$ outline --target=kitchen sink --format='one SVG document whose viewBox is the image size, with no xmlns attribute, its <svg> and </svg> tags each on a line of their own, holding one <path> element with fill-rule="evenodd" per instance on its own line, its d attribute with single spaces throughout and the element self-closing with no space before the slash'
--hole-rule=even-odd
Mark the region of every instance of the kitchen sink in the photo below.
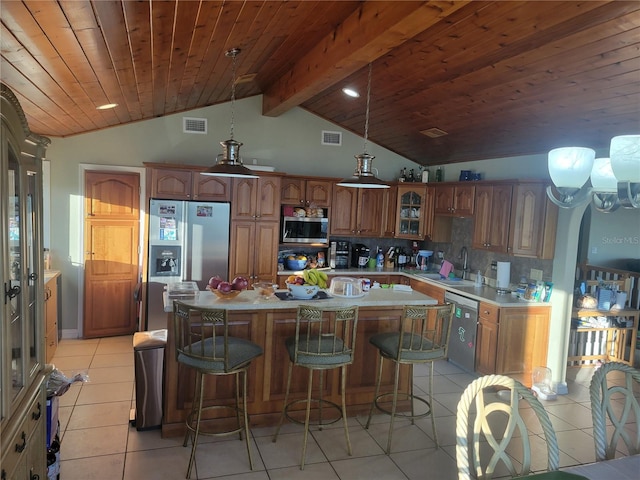
<svg viewBox="0 0 640 480">
<path fill-rule="evenodd" d="M 475 283 L 472 281 L 459 278 L 451 278 L 443 279 L 439 273 L 415 273 L 414 275 L 418 277 L 423 278 L 429 279 L 441 284 L 451 286 L 471 286 Z"/>
</svg>

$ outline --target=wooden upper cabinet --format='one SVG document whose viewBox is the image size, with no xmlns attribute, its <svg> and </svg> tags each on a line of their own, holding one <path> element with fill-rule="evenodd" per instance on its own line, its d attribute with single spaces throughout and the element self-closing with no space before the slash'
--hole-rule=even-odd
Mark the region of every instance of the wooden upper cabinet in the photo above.
<svg viewBox="0 0 640 480">
<path fill-rule="evenodd" d="M 151 197 L 163 199 L 191 200 L 214 201 L 230 201 L 231 195 L 230 187 L 231 183 L 229 178 L 202 175 L 198 169 L 164 168 L 154 167 L 149 169 L 151 180 Z"/>
<path fill-rule="evenodd" d="M 281 204 L 320 207 L 326 208 L 330 206 L 332 195 L 332 182 L 328 180 L 321 180 L 307 179 L 296 177 L 288 177 L 286 176 L 281 179 L 281 195 L 280 200 Z"/>
<path fill-rule="evenodd" d="M 382 235 L 382 221 L 386 189 L 360 189 L 334 185 L 330 223 L 330 234 L 338 236 L 360 236 L 369 237 Z"/>
<path fill-rule="evenodd" d="M 475 187 L 474 226 L 472 245 L 475 248 L 504 253 L 508 253 L 509 226 L 511 209 L 512 191 L 512 185 L 484 185 Z"/>
<path fill-rule="evenodd" d="M 331 214 L 329 225 L 330 233 L 337 236 L 352 236 L 356 234 L 357 220 L 358 198 L 358 189 L 338 186 L 334 185 L 333 190 L 333 196 Z"/>
<path fill-rule="evenodd" d="M 232 209 L 232 220 L 280 221 L 280 177 L 273 175 L 274 176 L 261 175 L 258 179 L 244 178 L 233 178 Z"/>
<path fill-rule="evenodd" d="M 434 213 L 438 215 L 448 215 L 460 217 L 472 216 L 474 212 L 475 189 L 475 185 L 460 184 L 436 185 L 435 187 Z"/>
<path fill-rule="evenodd" d="M 384 190 L 383 211 L 383 215 L 382 219 L 383 223 L 382 228 L 382 236 L 391 238 L 395 237 L 397 201 L 397 196 L 398 190 L 396 186 L 391 186 L 390 188 Z"/>
<path fill-rule="evenodd" d="M 558 215 L 558 207 L 549 200 L 546 194 L 546 183 L 523 183 L 514 185 L 511 212 L 509 239 L 509 252 L 515 256 L 519 256 L 546 259 L 552 259 L 554 255 L 556 230 Z"/>
</svg>

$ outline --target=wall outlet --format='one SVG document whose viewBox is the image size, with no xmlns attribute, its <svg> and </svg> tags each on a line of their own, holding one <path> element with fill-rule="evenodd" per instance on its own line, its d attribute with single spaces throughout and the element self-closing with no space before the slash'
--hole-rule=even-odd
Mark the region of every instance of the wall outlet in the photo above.
<svg viewBox="0 0 640 480">
<path fill-rule="evenodd" d="M 438 259 L 443 260 L 444 258 L 444 252 L 442 251 L 438 251 L 437 254 Z"/>
<path fill-rule="evenodd" d="M 492 261 L 491 264 L 491 270 L 493 271 L 497 271 L 497 263 L 496 261 Z"/>
<path fill-rule="evenodd" d="M 533 269 L 533 267 L 530 271 L 530 278 L 531 280 L 542 281 L 543 275 L 543 271 L 538 269 Z"/>
</svg>

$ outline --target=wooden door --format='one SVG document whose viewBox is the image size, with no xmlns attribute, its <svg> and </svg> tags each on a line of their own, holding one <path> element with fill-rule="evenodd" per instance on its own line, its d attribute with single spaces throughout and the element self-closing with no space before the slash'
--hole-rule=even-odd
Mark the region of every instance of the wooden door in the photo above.
<svg viewBox="0 0 640 480">
<path fill-rule="evenodd" d="M 513 197 L 513 205 L 511 215 L 511 224 L 510 233 L 511 253 L 515 255 L 533 257 L 539 256 L 544 232 L 543 226 L 544 210 L 546 196 L 544 184 L 523 184 L 515 186 Z"/>
<path fill-rule="evenodd" d="M 255 227 L 254 256 L 254 268 L 252 281 L 264 281 L 273 283 L 277 283 L 277 260 L 279 240 L 279 223 L 275 222 L 257 222 Z"/>
<path fill-rule="evenodd" d="M 284 177 L 281 181 L 281 192 L 280 203 L 288 205 L 304 205 L 305 197 L 305 180 L 298 178 Z"/>
<path fill-rule="evenodd" d="M 153 168 L 151 171 L 151 194 L 152 198 L 169 199 L 191 200 L 192 182 L 193 171 L 185 170 L 162 168 Z"/>
<path fill-rule="evenodd" d="M 398 189 L 393 185 L 390 189 L 385 189 L 384 196 L 383 215 L 382 222 L 383 220 L 382 235 L 384 237 L 393 238 L 395 235 L 396 220 L 397 198 Z"/>
<path fill-rule="evenodd" d="M 231 280 L 236 276 L 242 276 L 252 281 L 254 269 L 254 241 L 256 229 L 256 222 L 252 221 L 236 222 L 232 222 L 230 244 L 229 276 Z"/>
<path fill-rule="evenodd" d="M 491 251 L 507 253 L 508 249 L 509 225 L 511 209 L 512 189 L 512 185 L 497 185 L 493 187 L 491 219 L 490 223 L 492 227 L 488 233 L 488 239 Z"/>
<path fill-rule="evenodd" d="M 312 180 L 306 180 L 306 201 L 308 205 L 318 207 L 329 207 L 332 195 L 332 184 L 330 181 Z"/>
<path fill-rule="evenodd" d="M 257 188 L 255 212 L 256 219 L 260 221 L 280 221 L 280 202 L 281 188 L 280 177 L 276 176 L 261 176 L 258 180 Z"/>
<path fill-rule="evenodd" d="M 338 236 L 351 236 L 355 235 L 356 223 L 356 215 L 358 198 L 357 189 L 346 187 L 334 186 L 333 191 L 333 197 L 330 224 L 330 234 Z"/>
<path fill-rule="evenodd" d="M 443 214 L 448 215 L 452 214 L 452 211 L 454 199 L 454 187 L 450 185 L 445 186 L 439 185 L 435 187 L 434 206 L 434 214 Z"/>
<path fill-rule="evenodd" d="M 358 189 L 358 193 L 357 234 L 361 236 L 372 237 L 380 237 L 382 233 L 384 198 L 385 190 L 381 189 Z"/>
<path fill-rule="evenodd" d="M 207 175 L 203 175 L 197 172 L 194 172 L 192 182 L 192 193 L 193 199 L 204 201 L 228 202 L 231 198 L 231 179 L 226 177 L 220 177 Z"/>
<path fill-rule="evenodd" d="M 475 186 L 456 186 L 454 193 L 453 213 L 457 216 L 471 216 L 474 212 L 474 200 Z"/>
<path fill-rule="evenodd" d="M 85 211 L 84 234 L 85 259 L 83 335 L 85 338 L 131 334 L 137 330 L 137 311 L 134 294 L 139 278 L 139 232 L 140 224 L 139 211 L 140 181 L 138 173 L 86 172 L 85 177 Z"/>
<path fill-rule="evenodd" d="M 490 230 L 494 227 L 491 223 L 491 215 L 493 192 L 493 186 L 477 186 L 475 196 L 475 205 L 474 226 L 472 244 L 473 247 L 483 249 L 489 248 L 488 240 Z"/>
</svg>

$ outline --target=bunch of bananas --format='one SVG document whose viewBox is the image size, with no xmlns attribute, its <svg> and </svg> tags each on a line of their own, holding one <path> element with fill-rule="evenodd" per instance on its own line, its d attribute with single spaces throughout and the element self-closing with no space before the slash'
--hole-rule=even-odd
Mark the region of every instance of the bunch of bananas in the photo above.
<svg viewBox="0 0 640 480">
<path fill-rule="evenodd" d="M 311 285 L 317 285 L 321 288 L 327 288 L 328 284 L 328 277 L 325 272 L 314 269 L 308 269 L 303 271 L 303 275 L 305 283 Z"/>
</svg>

